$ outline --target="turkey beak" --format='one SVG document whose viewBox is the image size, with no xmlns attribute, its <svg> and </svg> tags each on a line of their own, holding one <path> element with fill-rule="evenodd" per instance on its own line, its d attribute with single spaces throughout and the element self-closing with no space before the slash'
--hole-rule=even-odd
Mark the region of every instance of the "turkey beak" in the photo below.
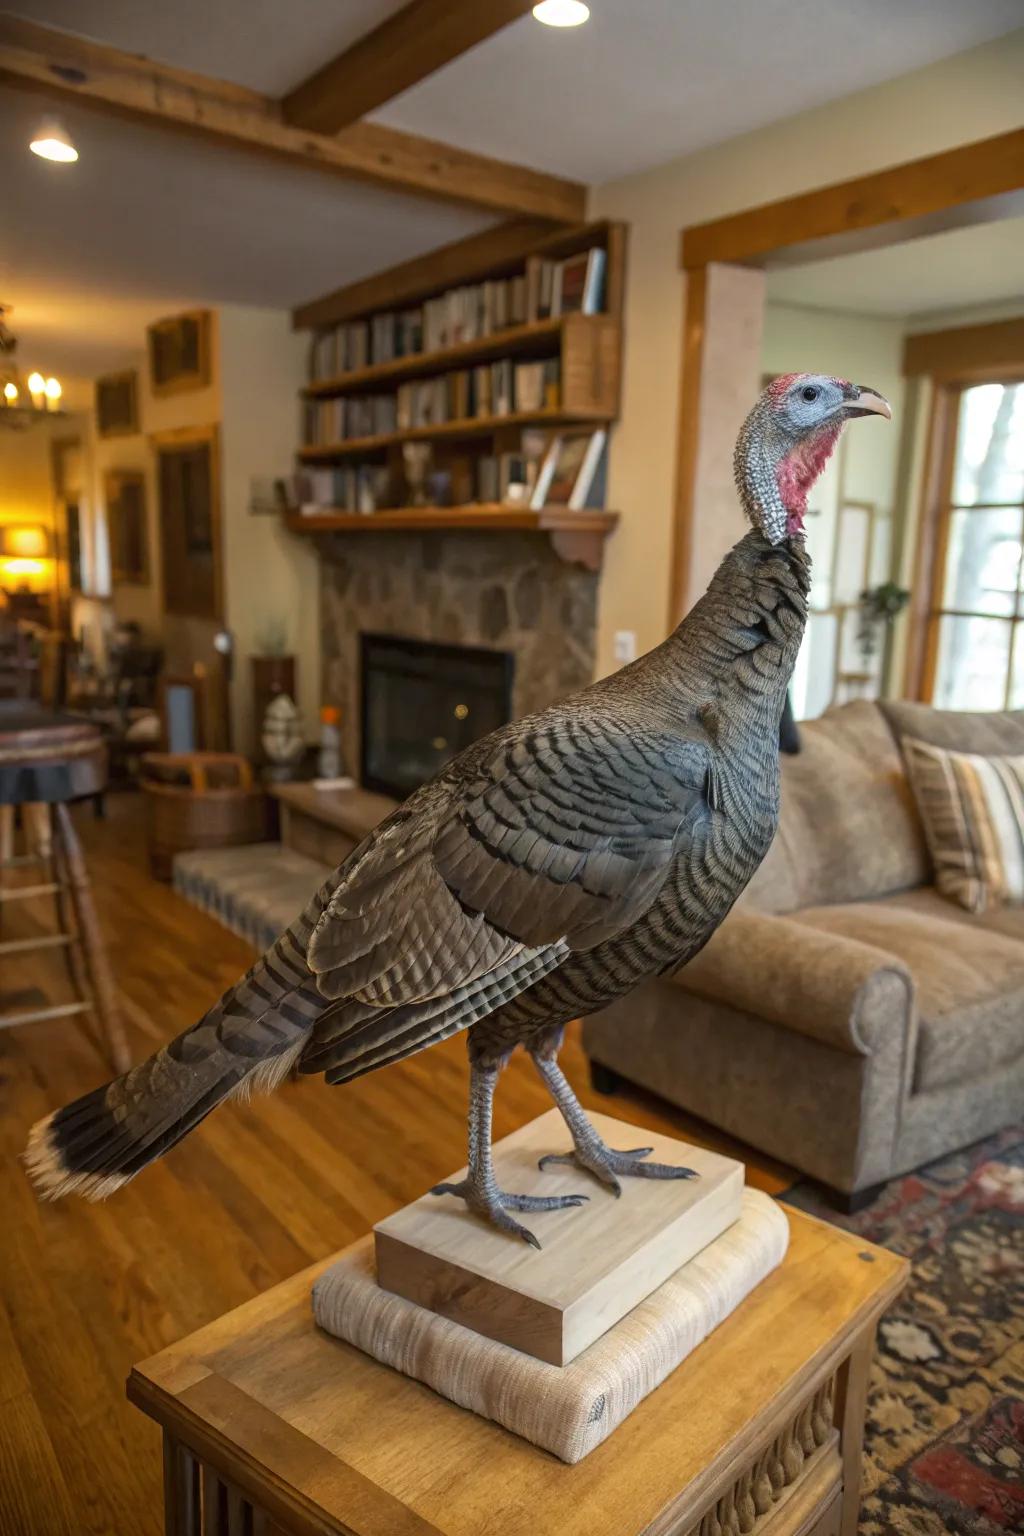
<svg viewBox="0 0 1024 1536">
<path fill-rule="evenodd" d="M 852 385 L 849 403 L 844 406 L 844 413 L 848 419 L 876 414 L 891 420 L 891 409 L 889 403 L 880 393 L 866 386 Z"/>
</svg>

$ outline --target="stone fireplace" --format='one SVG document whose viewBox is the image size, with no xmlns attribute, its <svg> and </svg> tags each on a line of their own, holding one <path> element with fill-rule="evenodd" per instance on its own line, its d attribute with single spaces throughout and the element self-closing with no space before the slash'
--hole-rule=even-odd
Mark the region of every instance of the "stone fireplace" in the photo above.
<svg viewBox="0 0 1024 1536">
<path fill-rule="evenodd" d="M 370 532 L 326 537 L 321 543 L 321 610 L 324 700 L 341 707 L 344 751 L 349 770 L 358 776 L 364 757 L 362 717 L 375 703 L 362 698 L 363 637 L 419 640 L 439 648 L 464 647 L 497 654 L 497 667 L 509 665 L 508 718 L 536 711 L 590 682 L 594 670 L 598 575 L 561 559 L 546 537 L 516 532 L 460 532 Z M 420 656 L 425 686 L 435 687 L 441 676 L 426 652 Z M 441 750 L 427 743 L 425 761 Z M 430 736 L 446 735 L 436 727 Z"/>
</svg>

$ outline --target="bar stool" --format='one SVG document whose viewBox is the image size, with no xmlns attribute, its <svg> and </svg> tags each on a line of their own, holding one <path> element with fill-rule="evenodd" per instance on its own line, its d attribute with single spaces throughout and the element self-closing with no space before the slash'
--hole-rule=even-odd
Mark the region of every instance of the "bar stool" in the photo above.
<svg viewBox="0 0 1024 1536">
<path fill-rule="evenodd" d="M 53 713 L 20 701 L 0 701 L 0 920 L 10 902 L 52 896 L 57 924 L 54 932 L 34 938 L 0 941 L 0 958 L 47 949 L 63 949 L 76 1001 L 0 1014 L 0 1027 L 10 1027 L 91 1012 L 99 1031 L 101 1046 L 115 1072 L 126 1071 L 130 1063 L 114 982 L 96 914 L 87 867 L 69 809 L 69 801 L 101 792 L 106 782 L 106 752 L 100 728 L 73 715 Z M 23 867 L 41 868 L 49 877 L 32 884 L 9 884 L 5 877 L 8 870 Z M 15 808 L 21 807 L 27 850 L 17 855 L 14 845 Z"/>
</svg>

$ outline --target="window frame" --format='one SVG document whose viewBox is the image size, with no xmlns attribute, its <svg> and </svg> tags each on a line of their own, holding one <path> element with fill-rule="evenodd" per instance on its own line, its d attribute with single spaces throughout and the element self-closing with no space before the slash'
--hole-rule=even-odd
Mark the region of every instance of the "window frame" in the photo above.
<svg viewBox="0 0 1024 1536">
<path fill-rule="evenodd" d="M 903 694 L 908 698 L 931 704 L 936 680 L 943 588 L 953 507 L 952 494 L 961 397 L 966 389 L 983 384 L 1024 384 L 1024 316 L 1006 320 L 906 336 L 902 369 L 907 382 L 907 417 L 903 453 L 904 463 L 913 463 L 918 453 L 918 423 L 927 420 L 920 484 Z M 1007 688 L 1012 685 L 1012 632 Z"/>
<path fill-rule="evenodd" d="M 969 390 L 986 384 L 1012 387 L 1024 382 L 1020 374 L 1007 375 L 1000 369 L 988 377 L 976 377 L 953 384 L 936 384 L 933 424 L 938 429 L 938 481 L 932 511 L 935 527 L 924 617 L 925 631 L 923 657 L 918 696 L 924 703 L 933 703 L 937 676 L 943 619 L 957 616 L 985 619 L 1009 626 L 1008 655 L 1002 709 L 1010 709 L 1014 682 L 1015 648 L 1018 626 L 1024 625 L 1024 607 L 1018 600 L 1024 563 L 1024 491 L 1018 501 L 967 506 L 954 502 L 953 495 L 963 395 Z M 1002 615 L 945 606 L 944 601 L 950 536 L 955 511 L 980 512 L 996 506 L 1014 509 L 1019 513 L 1022 549 L 1013 614 Z"/>
</svg>

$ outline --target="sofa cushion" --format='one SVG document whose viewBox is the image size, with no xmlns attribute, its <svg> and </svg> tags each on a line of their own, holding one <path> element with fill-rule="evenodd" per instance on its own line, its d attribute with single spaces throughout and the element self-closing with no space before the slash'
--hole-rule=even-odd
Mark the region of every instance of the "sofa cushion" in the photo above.
<svg viewBox="0 0 1024 1536">
<path fill-rule="evenodd" d="M 917 1092 L 959 1084 L 1024 1057 L 1024 926 L 1018 936 L 998 931 L 932 892 L 933 903 L 921 901 L 922 891 L 902 897 L 808 909 L 794 915 L 794 920 L 820 931 L 838 933 L 874 946 L 905 962 L 914 979 L 919 1019 L 913 1090 Z"/>
<path fill-rule="evenodd" d="M 935 883 L 940 892 L 975 914 L 1003 904 L 1024 905 L 1024 755 L 986 755 L 949 750 L 909 737 L 902 738 L 908 776 L 920 812 L 934 868 Z"/>
<path fill-rule="evenodd" d="M 897 744 L 876 705 L 866 701 L 856 701 L 827 712 L 821 719 L 801 725 L 801 754 L 783 759 L 781 820 L 775 843 L 751 884 L 747 899 L 759 910 L 778 913 L 827 903 L 863 900 L 923 884 L 928 877 L 928 857 Z"/>
<path fill-rule="evenodd" d="M 878 706 L 896 738 L 911 737 L 945 749 L 986 754 L 1009 753 L 1024 753 L 1024 711 L 990 712 L 970 712 L 938 710 L 924 704 L 910 701 L 881 701 Z"/>
<path fill-rule="evenodd" d="M 922 886 L 913 890 L 878 899 L 877 905 L 894 907 L 918 913 L 939 922 L 962 922 L 973 930 L 984 929 L 1015 939 L 1024 945 L 1024 909 L 1017 907 L 995 907 L 981 914 L 970 913 L 938 892 L 934 886 Z"/>
</svg>

